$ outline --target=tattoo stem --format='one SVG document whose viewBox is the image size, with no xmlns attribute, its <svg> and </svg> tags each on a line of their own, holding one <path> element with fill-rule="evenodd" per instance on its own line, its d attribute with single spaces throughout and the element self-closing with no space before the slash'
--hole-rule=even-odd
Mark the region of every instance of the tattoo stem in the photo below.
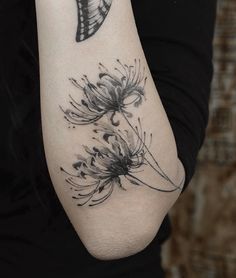
<svg viewBox="0 0 236 278">
<path fill-rule="evenodd" d="M 152 186 L 151 186 L 148 184 L 144 182 L 138 178 L 132 175 L 133 174 L 128 174 L 127 173 L 126 178 L 127 176 L 132 178 L 133 179 L 134 179 L 144 185 L 150 188 L 160 192 L 170 193 L 175 191 L 179 189 L 180 188 L 175 187 L 177 188 L 171 190 L 167 190 L 156 188 Z"/>
<path fill-rule="evenodd" d="M 123 112 L 124 111 L 120 111 L 120 112 L 126 121 L 127 123 L 130 127 L 135 133 L 136 135 L 143 144 L 145 148 L 151 157 L 154 161 L 159 170 L 159 171 L 146 159 L 145 159 L 152 168 L 153 169 L 160 175 L 169 182 L 177 189 L 180 189 L 181 191 L 181 186 L 183 182 L 183 178 L 181 181 L 180 185 L 176 185 L 165 173 L 162 169 L 159 164 L 154 157 L 145 143 L 139 135 L 135 129 L 131 124 L 126 116 Z"/>
</svg>

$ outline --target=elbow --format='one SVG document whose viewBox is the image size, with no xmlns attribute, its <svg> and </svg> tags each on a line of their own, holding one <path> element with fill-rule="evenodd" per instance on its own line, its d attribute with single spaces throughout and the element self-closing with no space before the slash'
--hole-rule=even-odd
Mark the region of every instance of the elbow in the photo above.
<svg viewBox="0 0 236 278">
<path fill-rule="evenodd" d="M 83 242 L 88 252 L 95 258 L 99 260 L 112 260 L 119 259 L 134 255 L 140 252 L 146 248 L 151 242 L 154 238 L 158 230 L 151 229 L 153 230 L 141 228 L 137 231 L 131 230 L 128 232 L 124 230 L 117 231 L 117 230 L 112 233 L 97 233 L 93 239 Z"/>
<path fill-rule="evenodd" d="M 90 221 L 85 228 L 84 233 L 80 234 L 81 239 L 88 252 L 95 258 L 99 260 L 113 260 L 120 259 L 134 255 L 144 250 L 154 239 L 165 216 L 178 198 L 180 191 L 177 191 L 170 195 L 161 194 L 157 196 L 151 192 L 144 197 L 142 194 L 133 196 L 129 201 L 129 205 L 127 208 L 123 203 L 114 209 L 106 212 L 103 219 L 97 217 Z M 182 163 L 178 160 L 179 165 L 178 168 L 181 168 L 176 171 L 178 179 L 183 179 L 183 168 Z M 154 205 L 150 206 L 153 200 Z"/>
</svg>

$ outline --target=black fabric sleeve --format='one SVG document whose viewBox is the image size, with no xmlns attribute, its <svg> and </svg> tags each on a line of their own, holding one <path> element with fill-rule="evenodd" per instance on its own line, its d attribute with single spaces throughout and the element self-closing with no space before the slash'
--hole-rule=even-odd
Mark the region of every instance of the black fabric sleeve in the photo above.
<svg viewBox="0 0 236 278">
<path fill-rule="evenodd" d="M 216 9 L 216 0 L 171 0 L 159 1 L 155 0 L 143 1 L 137 1 L 133 0 L 133 5 L 137 26 L 146 57 L 155 83 L 175 136 L 179 158 L 182 162 L 186 173 L 186 178 L 183 191 L 185 190 L 193 175 L 195 170 L 197 154 L 203 143 L 209 115 L 209 99 L 212 76 L 213 72 L 212 55 L 212 46 Z"/>
</svg>

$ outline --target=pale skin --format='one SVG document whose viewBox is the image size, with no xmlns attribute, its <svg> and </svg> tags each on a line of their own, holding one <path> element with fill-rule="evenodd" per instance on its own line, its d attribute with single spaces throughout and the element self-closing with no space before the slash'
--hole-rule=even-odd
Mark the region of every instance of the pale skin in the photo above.
<svg viewBox="0 0 236 278">
<path fill-rule="evenodd" d="M 122 177 L 122 185 L 126 190 L 115 186 L 111 195 L 102 203 L 92 207 L 87 204 L 79 207 L 77 200 L 72 198 L 72 192 L 65 180 L 67 176 L 61 171 L 61 167 L 74 174 L 79 174 L 71 165 L 78 160 L 77 155 L 88 156 L 83 147 L 85 145 L 90 148 L 101 146 L 98 142 L 94 143 L 93 125 L 69 125 L 60 106 L 65 110 L 69 107 L 69 95 L 73 95 L 79 103 L 84 92 L 72 84 L 69 78 L 73 78 L 80 81 L 85 74 L 95 85 L 98 80 L 98 66 L 101 62 L 113 75 L 118 59 L 128 65 L 133 65 L 136 58 L 145 69 L 147 80 L 145 84 L 145 98 L 140 106 L 129 105 L 128 110 L 133 115 L 129 120 L 132 126 L 137 125 L 138 118 L 142 123 L 142 127 L 148 134 L 152 133 L 153 138 L 149 150 L 152 155 L 156 159 L 166 175 L 176 186 L 183 184 L 185 175 L 183 166 L 178 157 L 174 136 L 169 122 L 151 75 L 139 40 L 130 1 L 126 0 L 113 0 L 111 9 L 102 25 L 96 33 L 86 40 L 76 43 L 75 36 L 78 22 L 77 20 L 78 12 L 75 0 L 36 0 L 40 58 L 41 108 L 44 144 L 47 162 L 52 182 L 59 199 L 79 237 L 90 254 L 99 259 L 105 260 L 116 259 L 129 256 L 137 253 L 144 249 L 154 238 L 165 216 L 181 194 L 181 187 L 171 192 L 162 192 L 143 185 L 139 186 L 132 184 L 129 180 Z M 135 173 L 136 177 L 143 180 L 147 184 L 163 190 L 170 190 L 175 187 L 152 168 L 147 165 L 142 165 L 141 172 Z M 133 131 L 125 120 L 116 113 L 115 119 L 120 120 L 119 129 Z M 98 122 L 110 123 L 109 117 L 105 115 Z M 147 159 L 154 165 L 152 158 L 145 148 L 147 155 Z"/>
</svg>

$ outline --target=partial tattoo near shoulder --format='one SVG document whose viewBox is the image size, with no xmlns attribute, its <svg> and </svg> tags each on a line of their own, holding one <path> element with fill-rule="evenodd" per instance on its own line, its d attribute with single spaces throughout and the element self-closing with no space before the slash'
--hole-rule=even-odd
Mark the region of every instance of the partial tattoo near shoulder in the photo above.
<svg viewBox="0 0 236 278">
<path fill-rule="evenodd" d="M 135 59 L 133 64 L 128 66 L 119 60 L 116 61 L 116 66 L 111 73 L 101 62 L 98 67 L 99 71 L 97 79 L 95 83 L 89 80 L 89 78 L 85 75 L 78 81 L 72 78 L 69 79 L 72 85 L 78 89 L 79 97 L 75 99 L 76 98 L 69 94 L 69 107 L 65 109 L 61 106 L 60 107 L 69 126 L 77 127 L 75 126 L 93 125 L 94 127 L 91 136 L 92 146 L 83 145 L 84 155 L 77 155 L 77 160 L 72 164 L 73 172 L 60 168 L 65 175 L 65 182 L 69 186 L 73 193 L 72 198 L 76 200 L 78 207 L 89 203 L 89 206 L 94 206 L 104 202 L 112 193 L 115 186 L 125 191 L 124 184 L 125 180 L 135 186 L 145 186 L 154 190 L 167 193 L 182 189 L 184 177 L 180 184 L 175 184 L 164 171 L 150 150 L 152 143 L 152 133 L 148 134 L 142 127 L 141 119 L 138 116 L 136 120 L 136 126 L 129 121 L 134 115 L 128 110 L 132 106 L 138 109 L 146 99 L 145 93 L 146 77 L 145 69 L 141 64 L 140 60 Z M 152 171 L 161 177 L 166 181 L 162 188 L 149 184 L 137 176 L 139 172 L 144 171 L 145 167 L 150 167 Z M 122 119 L 128 127 L 122 131 L 119 125 Z"/>
<path fill-rule="evenodd" d="M 103 23 L 110 9 L 113 0 L 76 0 L 78 9 L 78 25 L 76 37 L 76 41 L 79 42 L 83 41 L 94 35 L 99 29 Z"/>
</svg>

